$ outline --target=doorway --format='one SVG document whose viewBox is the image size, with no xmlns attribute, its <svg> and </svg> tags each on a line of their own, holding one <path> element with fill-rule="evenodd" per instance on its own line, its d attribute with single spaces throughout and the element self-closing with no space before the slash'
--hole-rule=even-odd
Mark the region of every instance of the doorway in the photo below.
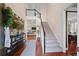
<svg viewBox="0 0 79 59">
<path fill-rule="evenodd" d="M 75 3 L 76 4 L 71 4 L 66 10 L 66 45 L 67 51 L 66 51 L 68 56 L 76 56 L 77 54 L 76 48 L 77 46 L 77 4 Z"/>
</svg>

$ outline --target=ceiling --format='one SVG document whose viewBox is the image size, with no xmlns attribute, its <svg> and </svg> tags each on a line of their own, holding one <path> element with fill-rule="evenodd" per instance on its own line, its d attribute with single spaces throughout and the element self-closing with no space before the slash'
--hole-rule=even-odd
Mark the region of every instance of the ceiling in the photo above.
<svg viewBox="0 0 79 59">
<path fill-rule="evenodd" d="M 72 4 L 67 8 L 65 9 L 68 11 L 77 11 L 77 4 L 75 3 L 73 4 Z"/>
<path fill-rule="evenodd" d="M 40 9 L 45 8 L 47 8 L 48 3 L 27 3 L 28 7 L 29 10 L 29 8 L 34 9 L 38 9 L 36 10 L 40 11 Z"/>
</svg>

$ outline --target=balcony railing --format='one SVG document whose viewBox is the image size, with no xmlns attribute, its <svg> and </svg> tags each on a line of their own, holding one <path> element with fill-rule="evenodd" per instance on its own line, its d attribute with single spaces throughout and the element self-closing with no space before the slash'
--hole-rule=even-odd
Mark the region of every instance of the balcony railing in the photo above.
<svg viewBox="0 0 79 59">
<path fill-rule="evenodd" d="M 26 9 L 26 16 L 36 16 L 40 18 L 41 14 L 42 13 L 40 13 L 35 9 Z"/>
</svg>

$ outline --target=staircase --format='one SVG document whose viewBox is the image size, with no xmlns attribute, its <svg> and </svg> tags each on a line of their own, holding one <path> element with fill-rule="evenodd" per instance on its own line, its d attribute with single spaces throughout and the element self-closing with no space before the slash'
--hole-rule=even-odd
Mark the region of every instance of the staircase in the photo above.
<svg viewBox="0 0 79 59">
<path fill-rule="evenodd" d="M 36 21 L 38 21 L 42 23 L 40 25 L 41 25 L 41 37 L 40 38 L 41 38 L 42 46 L 43 49 L 42 49 L 45 55 L 45 53 L 48 53 L 48 52 L 57 52 L 58 53 L 58 52 L 62 52 L 62 48 L 59 46 L 59 43 L 57 41 L 56 37 L 54 36 L 54 34 L 53 34 L 52 30 L 50 28 L 47 22 L 43 22 L 41 17 L 41 13 L 38 12 L 36 9 L 27 9 L 26 11 L 27 11 L 27 19 L 36 19 Z M 32 14 L 31 13 L 28 13 L 28 11 L 32 12 Z M 39 24 L 38 22 L 36 23 Z M 34 14 L 32 15 L 32 14 Z M 30 15 L 30 16 L 29 16 Z"/>
<path fill-rule="evenodd" d="M 62 52 L 62 48 L 60 47 L 58 42 L 57 41 L 57 40 L 49 26 L 47 22 L 43 22 L 43 25 L 45 33 L 45 53 L 52 52 Z"/>
</svg>

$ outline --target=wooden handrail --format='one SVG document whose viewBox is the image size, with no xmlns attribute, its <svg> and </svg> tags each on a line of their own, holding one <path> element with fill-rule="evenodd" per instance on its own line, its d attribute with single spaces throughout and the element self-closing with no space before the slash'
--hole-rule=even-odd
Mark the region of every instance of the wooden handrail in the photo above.
<svg viewBox="0 0 79 59">
<path fill-rule="evenodd" d="M 45 47 L 46 49 L 45 44 L 45 34 L 46 36 L 45 32 L 42 20 L 41 16 L 40 15 L 41 24 L 43 29 L 44 37 L 44 55 L 45 53 Z"/>
</svg>

